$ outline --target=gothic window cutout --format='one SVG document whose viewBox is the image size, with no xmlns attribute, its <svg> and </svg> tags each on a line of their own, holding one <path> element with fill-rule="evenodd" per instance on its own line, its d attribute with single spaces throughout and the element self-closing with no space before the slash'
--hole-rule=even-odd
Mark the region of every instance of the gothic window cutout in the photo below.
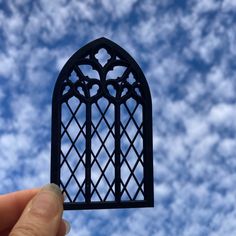
<svg viewBox="0 0 236 236">
<path fill-rule="evenodd" d="M 133 58 L 123 49 L 113 42 L 105 38 L 100 38 L 79 49 L 66 63 L 60 73 L 55 85 L 52 102 L 52 127 L 51 182 L 59 185 L 65 195 L 64 209 L 96 209 L 142 207 L 153 207 L 153 166 L 152 133 L 152 112 L 151 97 L 148 85 L 143 72 Z"/>
</svg>

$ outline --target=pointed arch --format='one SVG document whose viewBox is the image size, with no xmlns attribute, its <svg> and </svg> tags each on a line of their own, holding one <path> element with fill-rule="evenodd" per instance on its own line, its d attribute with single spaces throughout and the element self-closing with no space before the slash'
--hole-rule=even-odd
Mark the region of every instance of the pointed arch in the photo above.
<svg viewBox="0 0 236 236">
<path fill-rule="evenodd" d="M 63 67 L 59 75 L 54 88 L 52 102 L 52 136 L 51 159 L 51 182 L 55 183 L 60 186 L 67 196 L 67 200 L 64 204 L 64 209 L 83 209 L 137 207 L 144 207 L 153 206 L 153 175 L 152 130 L 152 105 L 150 91 L 145 77 L 141 69 L 134 59 L 123 49 L 112 41 L 105 38 L 99 38 L 86 45 L 73 54 Z"/>
</svg>

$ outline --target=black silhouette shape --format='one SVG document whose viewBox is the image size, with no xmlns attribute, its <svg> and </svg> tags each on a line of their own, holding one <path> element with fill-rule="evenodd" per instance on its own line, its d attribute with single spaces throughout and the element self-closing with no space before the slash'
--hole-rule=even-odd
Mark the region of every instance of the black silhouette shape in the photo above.
<svg viewBox="0 0 236 236">
<path fill-rule="evenodd" d="M 52 103 L 52 136 L 51 159 L 51 182 L 59 185 L 66 197 L 63 209 L 94 209 L 114 208 L 153 207 L 153 162 L 152 139 L 152 108 L 150 91 L 143 72 L 133 58 L 123 49 L 113 42 L 105 38 L 100 38 L 79 49 L 65 64 L 59 75 L 54 88 Z"/>
</svg>

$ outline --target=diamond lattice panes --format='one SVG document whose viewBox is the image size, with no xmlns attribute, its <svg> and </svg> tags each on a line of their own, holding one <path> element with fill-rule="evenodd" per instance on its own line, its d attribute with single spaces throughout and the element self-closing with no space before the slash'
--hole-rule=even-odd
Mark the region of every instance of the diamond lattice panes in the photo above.
<svg viewBox="0 0 236 236">
<path fill-rule="evenodd" d="M 85 124 L 86 124 L 84 115 L 85 111 L 85 104 L 81 103 L 77 98 L 73 97 L 67 102 L 62 104 L 61 134 L 61 185 L 66 197 L 65 201 L 72 202 L 85 202 L 85 145 L 86 131 Z M 70 119 L 67 118 L 70 117 Z"/>
<path fill-rule="evenodd" d="M 93 114 L 92 119 L 92 137 L 91 146 L 92 152 L 91 161 L 91 201 L 111 201 L 115 199 L 114 191 L 115 175 L 114 158 L 115 160 L 115 146 L 114 123 L 114 106 L 105 99 L 101 98 L 93 105 L 92 110 Z"/>
</svg>

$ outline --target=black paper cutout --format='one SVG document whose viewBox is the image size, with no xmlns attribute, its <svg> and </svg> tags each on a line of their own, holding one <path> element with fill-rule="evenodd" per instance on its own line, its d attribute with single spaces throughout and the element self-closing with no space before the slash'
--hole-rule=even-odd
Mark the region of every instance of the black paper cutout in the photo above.
<svg viewBox="0 0 236 236">
<path fill-rule="evenodd" d="M 51 182 L 59 185 L 66 197 L 64 204 L 64 210 L 83 209 L 127 208 L 134 207 L 153 207 L 153 165 L 152 130 L 152 105 L 150 91 L 143 72 L 133 58 L 123 49 L 113 42 L 105 38 L 101 38 L 91 42 L 80 49 L 67 61 L 60 73 L 56 82 L 53 94 L 52 107 Z"/>
</svg>

